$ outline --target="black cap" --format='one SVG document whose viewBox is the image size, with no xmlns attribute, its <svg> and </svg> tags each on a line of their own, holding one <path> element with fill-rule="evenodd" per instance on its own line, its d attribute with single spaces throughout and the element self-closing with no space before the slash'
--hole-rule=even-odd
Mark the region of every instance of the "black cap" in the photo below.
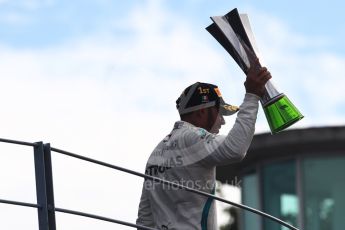
<svg viewBox="0 0 345 230">
<path fill-rule="evenodd" d="M 195 111 L 204 108 L 215 106 L 219 106 L 221 114 L 225 116 L 231 115 L 235 113 L 239 110 L 239 107 L 228 104 L 224 101 L 220 92 L 220 91 L 216 85 L 205 83 L 197 82 L 192 85 L 186 88 L 176 102 L 176 106 L 180 114 L 181 115 Z"/>
</svg>

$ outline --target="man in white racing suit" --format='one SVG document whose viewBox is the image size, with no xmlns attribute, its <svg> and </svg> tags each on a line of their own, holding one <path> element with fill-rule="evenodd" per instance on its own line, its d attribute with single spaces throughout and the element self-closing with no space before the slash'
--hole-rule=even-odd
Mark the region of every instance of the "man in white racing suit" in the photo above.
<svg viewBox="0 0 345 230">
<path fill-rule="evenodd" d="M 146 166 L 146 174 L 177 183 L 212 194 L 215 189 L 216 166 L 241 161 L 245 156 L 253 137 L 258 109 L 258 102 L 265 90 L 264 85 L 272 77 L 265 67 L 261 67 L 257 59 L 255 64 L 249 69 L 245 83 L 246 92 L 243 102 L 239 108 L 225 103 L 217 86 L 210 84 L 198 82 L 186 88 L 176 102 L 179 113 L 181 117 L 181 121 L 176 122 L 172 131 L 159 143 L 150 156 Z M 217 222 L 214 202 L 209 198 L 173 187 L 149 180 L 145 180 L 140 201 L 137 221 L 139 225 L 165 230 L 217 230 Z M 227 135 L 217 135 L 221 126 L 225 124 L 223 116 L 232 115 L 238 111 L 234 126 Z"/>
</svg>

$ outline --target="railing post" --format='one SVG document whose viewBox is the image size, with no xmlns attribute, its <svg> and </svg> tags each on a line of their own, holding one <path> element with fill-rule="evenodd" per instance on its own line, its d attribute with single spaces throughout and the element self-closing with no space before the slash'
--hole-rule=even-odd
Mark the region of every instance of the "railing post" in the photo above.
<svg viewBox="0 0 345 230">
<path fill-rule="evenodd" d="M 55 215 L 54 195 L 53 190 L 53 185 L 52 168 L 51 157 L 50 144 L 44 144 L 41 142 L 37 142 L 34 148 L 35 173 L 36 183 L 36 187 L 37 203 L 39 206 L 38 210 L 39 230 L 56 230 Z"/>
</svg>

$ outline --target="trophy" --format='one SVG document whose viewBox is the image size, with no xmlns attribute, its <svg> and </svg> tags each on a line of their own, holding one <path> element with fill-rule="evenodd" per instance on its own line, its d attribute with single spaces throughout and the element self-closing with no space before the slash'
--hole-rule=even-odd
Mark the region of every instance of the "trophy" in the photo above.
<svg viewBox="0 0 345 230">
<path fill-rule="evenodd" d="M 211 17 L 213 23 L 205 29 L 223 46 L 223 47 L 232 57 L 243 71 L 246 75 L 247 73 L 251 62 L 257 58 L 258 52 L 253 33 L 250 25 L 248 16 L 244 14 L 239 15 L 238 10 L 235 8 L 227 14 L 223 16 L 217 16 Z M 279 93 L 270 80 L 265 84 L 265 92 L 263 96 L 260 100 L 263 109 L 272 134 L 280 132 L 303 118 L 303 116 L 284 93 Z"/>
</svg>

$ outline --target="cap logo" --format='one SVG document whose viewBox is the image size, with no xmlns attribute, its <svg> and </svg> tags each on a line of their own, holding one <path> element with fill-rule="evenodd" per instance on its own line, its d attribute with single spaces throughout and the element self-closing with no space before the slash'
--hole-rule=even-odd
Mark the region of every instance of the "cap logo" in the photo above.
<svg viewBox="0 0 345 230">
<path fill-rule="evenodd" d="M 209 102 L 208 96 L 204 95 L 206 96 L 202 96 L 202 103 L 206 103 Z"/>
<path fill-rule="evenodd" d="M 209 88 L 205 88 L 199 87 L 198 86 L 199 94 L 209 94 Z"/>
<path fill-rule="evenodd" d="M 218 97 L 222 97 L 220 90 L 218 88 L 214 88 L 214 90 L 218 96 Z"/>
<path fill-rule="evenodd" d="M 231 105 L 223 105 L 223 106 L 226 110 L 233 111 L 238 111 L 239 109 L 239 107 Z"/>
</svg>

